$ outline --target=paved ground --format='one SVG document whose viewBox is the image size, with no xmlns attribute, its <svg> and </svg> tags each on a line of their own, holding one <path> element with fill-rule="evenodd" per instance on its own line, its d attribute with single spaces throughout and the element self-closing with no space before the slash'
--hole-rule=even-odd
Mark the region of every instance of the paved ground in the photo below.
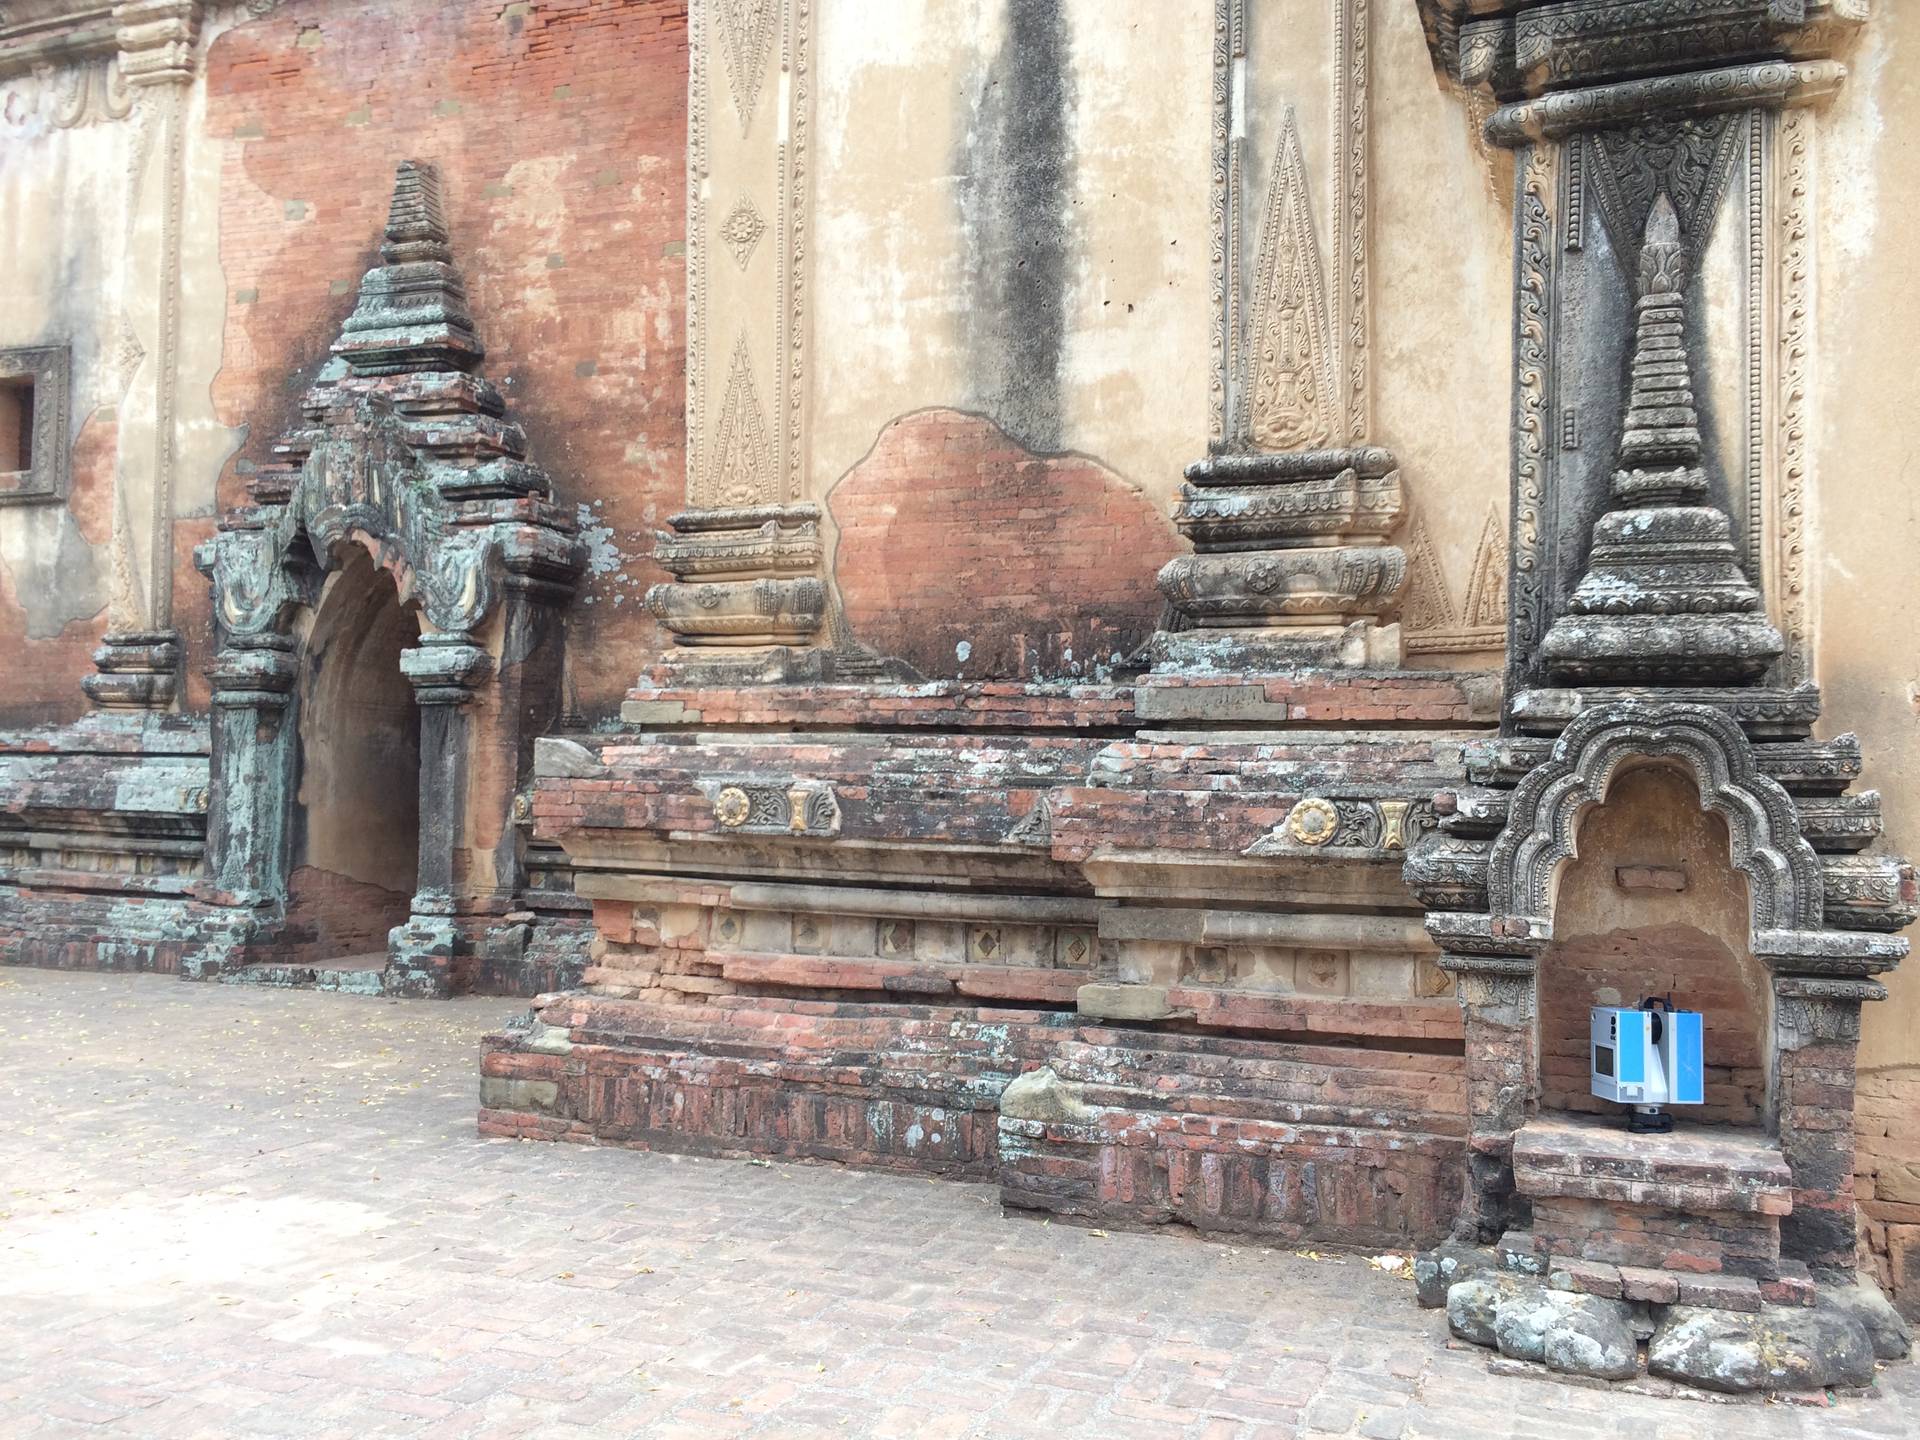
<svg viewBox="0 0 1920 1440">
<path fill-rule="evenodd" d="M 1489 1375 L 1480 1353 L 1445 1350 L 1443 1322 L 1413 1306 L 1409 1284 L 1359 1261 L 1209 1244 L 1181 1235 L 1111 1235 L 1001 1216 L 991 1189 L 790 1166 L 765 1166 L 476 1139 L 475 1038 L 515 1008 L 511 1001 L 411 1002 L 0 969 L 0 1435 L 272 1436 L 1105 1437 L 1235 1440 L 1327 1432 L 1379 1437 L 1879 1437 L 1920 1435 L 1920 1366 L 1884 1371 L 1881 1397 L 1818 1411 L 1798 1406 L 1720 1406 Z"/>
</svg>

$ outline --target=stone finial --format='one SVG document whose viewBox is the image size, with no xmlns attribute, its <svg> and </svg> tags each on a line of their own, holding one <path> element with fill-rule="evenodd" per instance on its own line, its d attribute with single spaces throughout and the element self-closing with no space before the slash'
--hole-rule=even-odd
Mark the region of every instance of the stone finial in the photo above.
<svg viewBox="0 0 1920 1440">
<path fill-rule="evenodd" d="M 474 328 L 460 275 L 453 265 L 437 175 L 428 163 L 409 160 L 399 165 L 381 250 L 383 264 L 368 271 L 361 282 L 358 302 L 332 348 L 358 376 L 371 376 L 423 372 L 472 370 L 485 355 Z"/>
<path fill-rule="evenodd" d="M 383 260 L 389 265 L 426 261 L 453 262 L 442 205 L 438 172 L 423 162 L 408 160 L 399 164 L 381 251 Z"/>
<path fill-rule="evenodd" d="M 1663 191 L 1648 213 L 1639 265 L 1635 344 L 1617 468 L 1611 480 L 1609 511 L 1595 523 L 1587 570 L 1542 647 L 1555 678 L 1573 684 L 1734 684 L 1757 680 L 1784 648 L 1780 634 L 1765 616 L 1762 598 L 1741 567 L 1726 512 L 1710 504 L 1686 336 L 1686 252 L 1676 211 Z"/>
</svg>

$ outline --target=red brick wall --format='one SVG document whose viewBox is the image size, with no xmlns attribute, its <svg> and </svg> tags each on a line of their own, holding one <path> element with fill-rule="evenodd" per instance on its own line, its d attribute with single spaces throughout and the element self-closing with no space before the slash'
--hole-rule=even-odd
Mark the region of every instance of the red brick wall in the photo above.
<svg viewBox="0 0 1920 1440">
<path fill-rule="evenodd" d="M 1157 627 L 1162 605 L 1152 580 L 1159 567 L 1183 547 L 1162 509 L 1094 460 L 1076 455 L 1041 457 L 1025 450 L 988 420 L 960 412 L 936 408 L 897 419 L 885 427 L 872 451 L 833 489 L 829 504 L 840 531 L 834 572 L 855 638 L 885 654 L 906 659 L 929 677 L 980 679 L 1048 678 L 1086 674 L 1137 647 Z"/>
<path fill-rule="evenodd" d="M 1744 878 L 1732 867 L 1725 823 L 1701 809 L 1691 781 L 1671 770 L 1645 769 L 1619 777 L 1605 804 L 1581 822 L 1578 857 L 1562 875 L 1555 911 L 1556 943 L 1543 958 L 1540 982 L 1542 1103 L 1550 1108 L 1609 1112 L 1615 1108 L 1589 1096 L 1588 1044 L 1590 1006 L 1639 1003 L 1650 995 L 1672 994 L 1676 1007 L 1703 1012 L 1706 1053 L 1706 1105 L 1680 1110 L 1684 1118 L 1747 1125 L 1761 1124 L 1765 1116 L 1770 1023 L 1767 973 L 1746 951 L 1747 895 Z"/>
<path fill-rule="evenodd" d="M 455 254 L 488 355 L 483 371 L 500 386 L 564 504 L 587 506 L 600 543 L 568 630 L 569 701 L 586 716 L 609 714 L 661 638 L 638 600 L 659 574 L 646 559 L 651 528 L 681 503 L 683 478 L 686 0 L 298 0 L 219 35 L 207 59 L 207 138 L 224 147 L 218 244 L 227 284 L 224 362 L 212 394 L 223 423 L 248 427 L 247 443 L 220 479 L 222 504 L 239 503 L 247 471 L 264 460 L 349 311 L 362 272 L 374 261 L 397 161 L 413 157 L 439 166 Z M 206 582 L 190 572 L 178 581 L 195 703 L 205 704 Z"/>
<path fill-rule="evenodd" d="M 48 543 L 16 571 L 0 563 L 0 728 L 60 723 L 76 718 L 88 708 L 80 681 L 92 671 L 91 652 L 106 628 L 107 614 L 104 608 L 93 616 L 69 621 L 54 634 L 33 635 L 31 621 L 19 590 L 26 586 L 40 587 L 42 600 L 62 567 L 86 551 L 76 544 L 69 553 L 59 547 L 60 526 L 71 525 L 85 545 L 103 547 L 111 537 L 116 423 L 94 416 L 84 424 L 72 450 L 66 515 L 49 506 L 24 507 L 7 515 L 8 524 L 25 526 L 30 520 Z M 100 548 L 95 554 L 103 565 L 107 552 Z"/>
<path fill-rule="evenodd" d="M 1863 1261 L 1908 1316 L 1920 1317 L 1920 1134 L 1916 1134 L 1915 1116 L 1920 1116 L 1920 1067 L 1903 1066 L 1860 1073 L 1855 1096 L 1856 1153 L 1855 1195 L 1861 1211 Z"/>
</svg>

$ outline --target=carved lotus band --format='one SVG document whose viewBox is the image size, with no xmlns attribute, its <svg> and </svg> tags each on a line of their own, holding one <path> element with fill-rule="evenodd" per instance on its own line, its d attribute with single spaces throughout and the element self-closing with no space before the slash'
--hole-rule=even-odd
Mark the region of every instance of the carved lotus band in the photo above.
<svg viewBox="0 0 1920 1440">
<path fill-rule="evenodd" d="M 1395 608 L 1407 584 L 1408 568 L 1404 552 L 1391 546 L 1332 546 L 1289 550 L 1265 550 L 1242 554 L 1185 555 L 1169 561 L 1156 578 L 1160 590 L 1193 624 L 1205 627 L 1297 623 L 1386 614 Z"/>
<path fill-rule="evenodd" d="M 1364 477 L 1352 468 L 1335 475 L 1282 485 L 1208 486 L 1186 484 L 1172 514 L 1176 525 L 1200 551 L 1244 549 L 1260 544 L 1296 541 L 1335 542 L 1353 539 L 1384 538 L 1397 526 L 1405 510 L 1404 493 L 1397 470 L 1381 476 Z"/>
<path fill-rule="evenodd" d="M 656 585 L 646 593 L 647 609 L 684 645 L 748 645 L 804 643 L 818 629 L 825 609 L 825 587 L 818 579 L 808 578 L 793 580 L 768 579 Z"/>
</svg>

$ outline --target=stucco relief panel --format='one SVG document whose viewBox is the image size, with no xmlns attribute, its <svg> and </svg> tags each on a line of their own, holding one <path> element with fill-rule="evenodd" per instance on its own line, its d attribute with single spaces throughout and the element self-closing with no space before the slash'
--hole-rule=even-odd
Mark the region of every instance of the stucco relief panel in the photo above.
<svg viewBox="0 0 1920 1440">
<path fill-rule="evenodd" d="M 693 0 L 690 16 L 689 166 L 688 501 L 696 508 L 751 506 L 798 498 L 804 466 L 806 358 L 806 282 L 812 89 L 810 70 L 814 0 Z"/>
</svg>

